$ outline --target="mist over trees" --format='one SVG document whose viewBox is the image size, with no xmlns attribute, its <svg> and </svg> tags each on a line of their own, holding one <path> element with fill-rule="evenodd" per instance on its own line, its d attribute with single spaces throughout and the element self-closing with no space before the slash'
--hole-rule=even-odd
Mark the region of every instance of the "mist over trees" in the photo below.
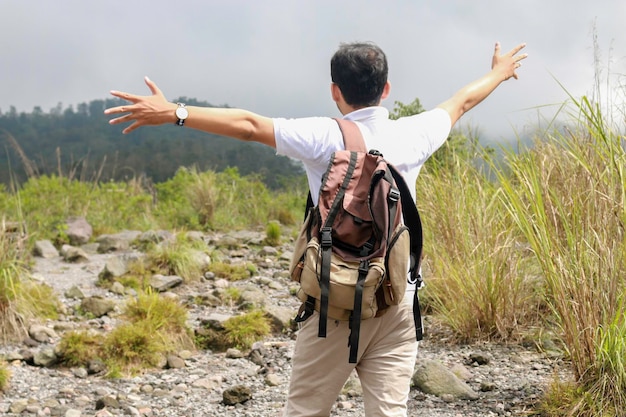
<svg viewBox="0 0 626 417">
<path fill-rule="evenodd" d="M 126 180 L 143 176 L 154 182 L 162 182 L 172 177 L 178 168 L 195 166 L 199 170 L 221 171 L 230 167 L 236 167 L 241 175 L 258 174 L 269 187 L 278 187 L 284 180 L 303 174 L 300 163 L 285 157 L 277 156 L 274 149 L 255 143 L 248 143 L 176 126 L 145 127 L 123 136 L 121 132 L 122 127 L 107 124 L 110 117 L 103 114 L 105 108 L 119 105 L 123 102 L 119 98 L 93 101 L 63 108 L 61 103 L 47 112 L 36 106 L 31 113 L 18 113 L 14 107 L 0 113 L 0 184 L 21 183 L 30 176 L 56 174 L 88 181 Z M 190 105 L 211 106 L 207 103 L 184 97 L 177 99 Z"/>
</svg>

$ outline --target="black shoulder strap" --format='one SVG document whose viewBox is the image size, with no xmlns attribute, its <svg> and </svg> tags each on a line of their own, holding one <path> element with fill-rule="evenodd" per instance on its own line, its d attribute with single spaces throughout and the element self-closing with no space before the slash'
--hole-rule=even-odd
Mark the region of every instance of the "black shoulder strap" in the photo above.
<svg viewBox="0 0 626 417">
<path fill-rule="evenodd" d="M 412 282 L 416 282 L 419 286 L 418 280 L 420 279 L 419 274 L 419 268 L 423 245 L 423 233 L 421 220 L 415 202 L 412 197 L 409 189 L 403 177 L 396 169 L 393 165 L 388 165 L 400 192 L 402 204 L 402 211 L 404 224 L 410 229 L 411 265 L 410 276 Z"/>
</svg>

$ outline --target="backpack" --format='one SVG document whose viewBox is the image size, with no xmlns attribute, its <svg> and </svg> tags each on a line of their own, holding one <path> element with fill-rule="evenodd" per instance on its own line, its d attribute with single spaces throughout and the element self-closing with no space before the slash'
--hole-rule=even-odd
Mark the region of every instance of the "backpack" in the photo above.
<svg viewBox="0 0 626 417">
<path fill-rule="evenodd" d="M 350 348 L 349 363 L 356 363 L 361 320 L 382 316 L 390 306 L 399 304 L 404 297 L 408 281 L 416 284 L 413 308 L 417 341 L 422 340 L 422 324 L 417 290 L 422 284 L 419 265 L 422 247 L 422 230 L 419 214 L 402 175 L 376 150 L 367 151 L 361 132 L 355 122 L 336 118 L 343 136 L 345 150 L 333 152 L 322 180 L 318 202 L 314 205 L 309 192 L 305 219 L 296 242 L 290 268 L 291 278 L 301 284 L 296 295 L 303 302 L 295 322 L 305 321 L 316 310 L 320 313 L 318 337 L 326 337 L 327 319 L 350 321 L 350 333 L 348 343 Z"/>
</svg>

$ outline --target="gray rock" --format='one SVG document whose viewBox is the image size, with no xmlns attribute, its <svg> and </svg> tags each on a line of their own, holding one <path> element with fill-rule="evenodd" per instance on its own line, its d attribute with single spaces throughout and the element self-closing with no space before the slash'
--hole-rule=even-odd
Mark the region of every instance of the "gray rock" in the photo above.
<svg viewBox="0 0 626 417">
<path fill-rule="evenodd" d="M 113 234 L 102 235 L 97 238 L 96 241 L 99 245 L 98 250 L 99 253 L 105 253 L 119 251 L 124 251 L 129 249 L 133 241 L 142 233 L 138 231 L 124 231 L 119 233 Z"/>
<path fill-rule="evenodd" d="M 282 380 L 279 376 L 273 373 L 271 373 L 265 376 L 265 383 L 269 386 L 277 386 L 281 385 L 283 381 Z"/>
<path fill-rule="evenodd" d="M 55 258 L 59 256 L 59 252 L 49 240 L 41 240 L 36 242 L 35 241 L 34 250 L 34 255 L 47 259 Z"/>
<path fill-rule="evenodd" d="M 222 237 L 217 239 L 212 242 L 217 248 L 221 248 L 234 249 L 240 247 L 241 243 L 239 240 L 234 237 L 230 236 L 224 236 Z"/>
<path fill-rule="evenodd" d="M 413 384 L 425 393 L 440 396 L 447 394 L 451 395 L 457 399 L 475 400 L 479 398 L 478 394 L 471 389 L 467 384 L 462 381 L 438 361 L 430 360 L 420 360 L 412 379 Z"/>
<path fill-rule="evenodd" d="M 190 260 L 196 265 L 199 270 L 204 271 L 209 267 L 211 263 L 211 259 L 209 255 L 204 252 L 200 250 L 190 250 Z"/>
<path fill-rule="evenodd" d="M 20 414 L 24 411 L 25 411 L 28 405 L 28 400 L 26 399 L 19 399 L 10 404 L 9 411 L 10 412 L 16 414 Z"/>
<path fill-rule="evenodd" d="M 243 357 L 244 356 L 242 352 L 238 349 L 234 348 L 228 348 L 226 352 L 226 358 L 234 359 L 238 359 Z"/>
<path fill-rule="evenodd" d="M 264 309 L 266 313 L 271 319 L 272 327 L 274 332 L 280 333 L 290 328 L 291 328 L 293 320 L 297 312 L 297 311 L 290 307 L 286 307 L 280 306 L 273 304 L 267 304 Z"/>
<path fill-rule="evenodd" d="M 208 391 L 212 390 L 218 387 L 221 383 L 222 382 L 214 379 L 206 378 L 200 378 L 192 382 L 191 386 L 195 388 L 202 388 L 207 390 Z"/>
<path fill-rule="evenodd" d="M 112 283 L 110 289 L 109 289 L 112 293 L 120 295 L 124 295 L 126 291 L 124 285 L 119 282 L 116 281 Z"/>
<path fill-rule="evenodd" d="M 89 313 L 96 317 L 101 317 L 107 314 L 115 309 L 115 302 L 111 300 L 103 298 L 99 296 L 91 296 L 93 297 L 88 297 L 82 300 L 81 304 L 81 308 L 84 312 Z"/>
<path fill-rule="evenodd" d="M 488 356 L 482 353 L 471 353 L 469 356 L 469 362 L 470 364 L 474 363 L 478 365 L 486 365 L 490 363 L 490 360 Z"/>
<path fill-rule="evenodd" d="M 270 246 L 264 246 L 259 252 L 259 256 L 274 256 L 278 254 L 278 250 L 274 247 Z"/>
<path fill-rule="evenodd" d="M 185 233 L 185 237 L 190 241 L 196 242 L 204 242 L 205 238 L 204 233 L 199 231 L 189 231 Z"/>
<path fill-rule="evenodd" d="M 34 353 L 33 359 L 33 363 L 37 366 L 46 367 L 50 367 L 58 362 L 58 358 L 54 352 L 54 349 L 51 347 L 46 347 Z"/>
<path fill-rule="evenodd" d="M 160 243 L 166 241 L 171 241 L 175 239 L 175 235 L 169 231 L 165 230 L 160 230 L 158 231 L 148 231 L 143 233 L 138 236 L 137 240 L 142 243 Z"/>
<path fill-rule="evenodd" d="M 81 299 L 81 300 L 85 298 L 85 296 L 81 289 L 75 285 L 74 285 L 64 293 L 65 297 L 72 299 Z"/>
<path fill-rule="evenodd" d="M 218 330 L 224 330 L 223 323 L 230 318 L 234 316 L 231 315 L 218 313 L 211 313 L 206 319 L 202 320 L 203 324 L 208 325 L 208 327 Z"/>
<path fill-rule="evenodd" d="M 46 326 L 41 325 L 37 324 L 33 324 L 33 325 L 29 327 L 28 332 L 29 336 L 33 339 L 41 343 L 46 343 L 53 339 L 59 338 L 57 334 L 53 329 Z"/>
<path fill-rule="evenodd" d="M 261 289 L 255 286 L 247 286 L 241 293 L 240 302 L 242 307 L 247 308 L 260 308 L 269 304 L 267 294 Z"/>
<path fill-rule="evenodd" d="M 185 360 L 184 360 L 178 356 L 174 355 L 167 355 L 167 368 L 170 369 L 180 369 L 186 367 Z"/>
<path fill-rule="evenodd" d="M 344 385 L 342 389 L 341 393 L 350 397 L 359 397 L 362 395 L 363 391 L 360 381 L 354 372 L 348 379 Z"/>
<path fill-rule="evenodd" d="M 163 292 L 171 288 L 173 288 L 183 283 L 185 281 L 181 277 L 177 276 L 165 276 L 160 274 L 156 274 L 151 277 L 150 281 L 150 285 L 152 289 L 159 292 Z"/>
<path fill-rule="evenodd" d="M 98 359 L 93 359 L 88 362 L 87 371 L 89 375 L 100 374 L 106 371 L 106 366 L 102 360 Z"/>
<path fill-rule="evenodd" d="M 226 405 L 234 405 L 243 403 L 251 399 L 252 395 L 250 388 L 242 385 L 238 385 L 231 388 L 225 390 L 223 394 L 223 403 Z"/>
<path fill-rule="evenodd" d="M 108 279 L 122 276 L 128 272 L 128 258 L 121 256 L 115 256 L 108 259 L 105 264 L 104 268 L 100 274 L 99 277 L 103 279 Z"/>
<path fill-rule="evenodd" d="M 98 399 L 95 406 L 96 410 L 101 410 L 105 408 L 120 408 L 120 403 L 115 397 L 108 395 Z"/>
<path fill-rule="evenodd" d="M 63 258 L 66 262 L 75 263 L 85 263 L 89 261 L 89 257 L 87 253 L 81 248 L 76 247 L 68 245 L 64 245 L 62 249 L 62 254 Z"/>
<path fill-rule="evenodd" d="M 84 217 L 73 217 L 66 220 L 67 229 L 66 233 L 69 239 L 69 242 L 71 245 L 78 246 L 85 244 L 91 239 L 93 232 L 92 226 L 88 223 Z"/>
<path fill-rule="evenodd" d="M 453 365 L 450 369 L 450 371 L 456 375 L 459 378 L 464 381 L 466 381 L 470 379 L 472 375 L 471 374 L 471 373 L 466 367 L 459 363 Z"/>
</svg>

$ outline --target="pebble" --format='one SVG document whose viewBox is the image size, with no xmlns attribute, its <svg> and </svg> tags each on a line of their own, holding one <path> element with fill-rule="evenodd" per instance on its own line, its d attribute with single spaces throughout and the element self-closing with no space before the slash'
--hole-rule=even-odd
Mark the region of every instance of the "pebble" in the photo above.
<svg viewBox="0 0 626 417">
<path fill-rule="evenodd" d="M 294 343 L 293 334 L 276 335 L 256 344 L 252 352 L 231 350 L 227 353 L 204 351 L 186 351 L 170 358 L 167 368 L 148 370 L 138 376 L 115 379 L 106 378 L 100 373 L 91 373 L 85 368 L 67 369 L 29 365 L 25 344 L 0 345 L 0 357 L 8 358 L 7 367 L 11 374 L 9 389 L 0 394 L 0 415 L 11 417 L 108 417 L 118 416 L 151 417 L 163 416 L 172 417 L 218 416 L 223 417 L 274 417 L 280 415 L 287 394 Z M 530 347 L 490 344 L 458 345 L 445 343 L 437 334 L 430 332 L 420 346 L 418 358 L 436 360 L 456 371 L 479 396 L 476 401 L 463 401 L 448 397 L 440 398 L 412 389 L 409 396 L 408 415 L 422 415 L 432 417 L 482 417 L 496 415 L 522 415 L 530 411 L 557 374 L 564 380 L 571 376 L 563 358 L 542 354 Z M 97 275 L 111 254 L 89 254 L 90 268 L 53 259 L 37 258 L 34 272 L 41 276 L 63 296 L 66 291 L 78 285 L 87 296 L 101 290 L 96 287 Z M 276 269 L 258 272 L 274 281 L 273 285 L 263 287 L 269 298 L 278 300 L 284 306 L 296 310 L 299 303 L 295 297 L 287 297 L 291 283 L 285 278 L 276 278 Z M 339 417 L 363 417 L 363 400 L 361 394 L 340 397 L 333 407 L 332 415 Z M 244 403 L 225 405 L 223 399 L 224 391 L 243 386 L 251 393 Z M 199 321 L 207 311 L 204 307 L 196 310 L 190 309 L 190 322 Z M 52 348 L 48 342 L 38 342 L 31 350 Z M 112 327 L 112 320 L 105 319 L 91 324 Z M 63 299 L 64 304 L 79 302 L 74 299 Z M 243 256 L 252 256 L 242 250 Z"/>
</svg>

